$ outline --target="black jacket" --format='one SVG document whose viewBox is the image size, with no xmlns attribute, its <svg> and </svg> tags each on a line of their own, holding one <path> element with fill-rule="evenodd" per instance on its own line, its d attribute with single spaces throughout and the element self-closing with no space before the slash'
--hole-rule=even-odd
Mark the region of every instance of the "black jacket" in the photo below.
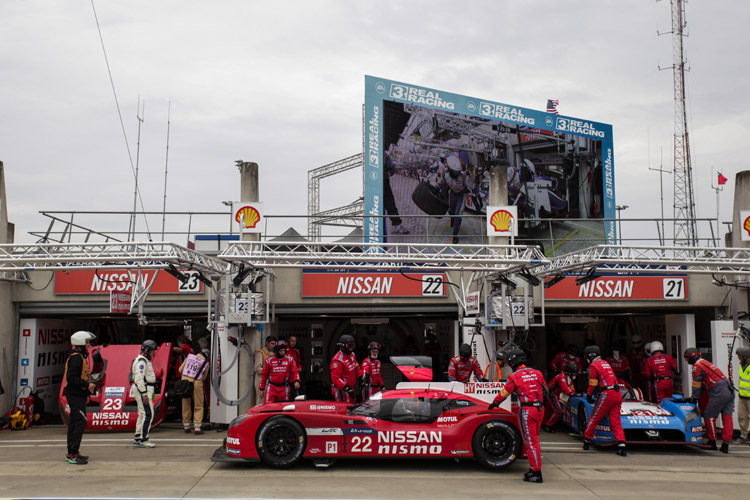
<svg viewBox="0 0 750 500">
<path fill-rule="evenodd" d="M 81 378 L 83 370 L 84 356 L 86 356 L 77 349 L 75 349 L 70 352 L 66 361 L 67 370 L 65 376 L 67 383 L 65 390 L 65 395 L 89 396 L 88 386 L 89 382 Z"/>
</svg>

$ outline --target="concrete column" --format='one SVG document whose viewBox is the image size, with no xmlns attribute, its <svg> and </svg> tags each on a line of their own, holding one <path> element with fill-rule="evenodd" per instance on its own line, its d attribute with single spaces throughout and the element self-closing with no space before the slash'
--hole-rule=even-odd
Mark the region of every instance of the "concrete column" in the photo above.
<svg viewBox="0 0 750 500">
<path fill-rule="evenodd" d="M 732 221 L 732 230 L 728 239 L 731 247 L 740 248 L 750 248 L 750 241 L 742 241 L 742 234 L 748 230 L 743 227 L 744 222 L 740 217 L 740 211 L 746 211 L 750 210 L 750 171 L 741 171 L 736 174 L 735 179 L 735 186 Z M 731 314 L 734 321 L 734 328 L 738 327 L 737 313 L 741 311 L 750 312 L 750 303 L 747 290 L 742 289 L 732 288 L 732 299 Z M 731 279 L 746 281 L 749 279 L 745 276 L 735 275 Z"/>
<path fill-rule="evenodd" d="M 495 164 L 490 169 L 489 205 L 494 206 L 502 206 L 508 204 L 507 173 L 507 166 Z M 492 245 L 496 245 L 509 244 L 511 238 L 496 236 L 490 236 L 488 242 Z"/>
<path fill-rule="evenodd" d="M 254 162 L 242 162 L 239 167 L 241 176 L 240 197 L 240 202 L 259 202 L 259 187 L 258 164 Z M 245 355 L 239 357 L 238 363 L 239 377 L 238 391 L 240 395 L 244 394 L 251 383 L 253 375 L 253 358 L 248 359 Z M 245 328 L 245 341 L 249 343 L 252 351 L 254 352 L 262 347 L 262 340 L 256 328 Z M 243 414 L 255 403 L 255 391 L 252 390 L 250 396 L 238 406 L 239 414 Z M 241 241 L 260 241 L 260 235 L 256 233 L 241 233 Z"/>
<path fill-rule="evenodd" d="M 14 404 L 15 385 L 14 380 L 17 346 L 17 316 L 14 311 L 12 296 L 12 284 L 8 282 L 0 282 L 0 317 L 5 319 L 0 324 L 0 379 L 6 394 L 0 395 L 0 415 L 4 415 Z M 13 225 L 8 222 L 6 197 L 6 189 L 3 162 L 0 161 L 0 243 L 13 243 Z"/>
</svg>

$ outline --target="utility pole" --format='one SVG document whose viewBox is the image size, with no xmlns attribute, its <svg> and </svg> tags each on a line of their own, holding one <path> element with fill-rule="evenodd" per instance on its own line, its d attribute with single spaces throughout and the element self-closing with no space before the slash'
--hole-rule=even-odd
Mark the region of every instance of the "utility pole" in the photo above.
<svg viewBox="0 0 750 500">
<path fill-rule="evenodd" d="M 659 238 L 661 246 L 664 246 L 666 237 L 665 233 L 664 220 L 664 204 L 663 181 L 663 174 L 665 173 L 672 174 L 672 172 L 668 170 L 663 170 L 663 163 L 660 155 L 660 164 L 659 168 L 653 168 L 649 166 L 649 171 L 658 171 L 660 174 L 660 197 L 661 219 L 661 228 Z"/>
<path fill-rule="evenodd" d="M 675 245 L 688 246 L 698 246 L 693 183 L 686 112 L 685 77 L 686 60 L 683 45 L 686 27 L 684 0 L 671 0 L 671 12 L 673 63 L 674 113 L 674 228 L 673 239 Z"/>
</svg>

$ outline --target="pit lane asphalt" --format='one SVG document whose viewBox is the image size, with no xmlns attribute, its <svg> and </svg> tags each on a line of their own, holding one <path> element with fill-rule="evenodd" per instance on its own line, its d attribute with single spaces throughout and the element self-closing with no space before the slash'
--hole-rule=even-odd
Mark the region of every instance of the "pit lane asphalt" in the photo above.
<svg viewBox="0 0 750 500">
<path fill-rule="evenodd" d="M 617 499 L 680 498 L 720 499 L 748 491 L 750 446 L 733 444 L 728 455 L 688 447 L 641 446 L 632 448 L 628 457 L 617 457 L 611 449 L 583 451 L 579 440 L 564 433 L 542 434 L 544 485 L 530 484 L 520 481 L 528 466 L 527 460 L 519 460 L 500 473 L 486 470 L 470 460 L 340 460 L 330 469 L 315 469 L 308 460 L 290 469 L 280 470 L 260 465 L 212 463 L 209 459 L 226 434 L 210 430 L 201 436 L 187 435 L 177 426 L 162 426 L 152 431 L 153 449 L 133 449 L 130 433 L 85 432 L 81 452 L 91 457 L 88 466 L 78 466 L 65 463 L 65 426 L 34 427 L 24 431 L 0 431 L 0 451 L 4 460 L 0 470 L 0 498 L 171 498 L 400 499 L 462 499 L 505 498 L 522 499 L 549 496 L 579 500 L 593 498 Z"/>
</svg>

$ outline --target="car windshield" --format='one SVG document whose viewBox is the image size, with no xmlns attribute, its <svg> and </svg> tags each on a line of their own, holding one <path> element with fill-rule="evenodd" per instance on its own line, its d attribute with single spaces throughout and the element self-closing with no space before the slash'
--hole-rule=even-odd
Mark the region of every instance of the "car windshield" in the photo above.
<svg viewBox="0 0 750 500">
<path fill-rule="evenodd" d="M 367 416 L 393 422 L 412 423 L 431 423 L 445 410 L 451 407 L 451 400 L 445 399 L 435 399 L 420 397 L 418 398 L 400 398 L 369 400 L 352 410 L 351 415 Z"/>
</svg>

